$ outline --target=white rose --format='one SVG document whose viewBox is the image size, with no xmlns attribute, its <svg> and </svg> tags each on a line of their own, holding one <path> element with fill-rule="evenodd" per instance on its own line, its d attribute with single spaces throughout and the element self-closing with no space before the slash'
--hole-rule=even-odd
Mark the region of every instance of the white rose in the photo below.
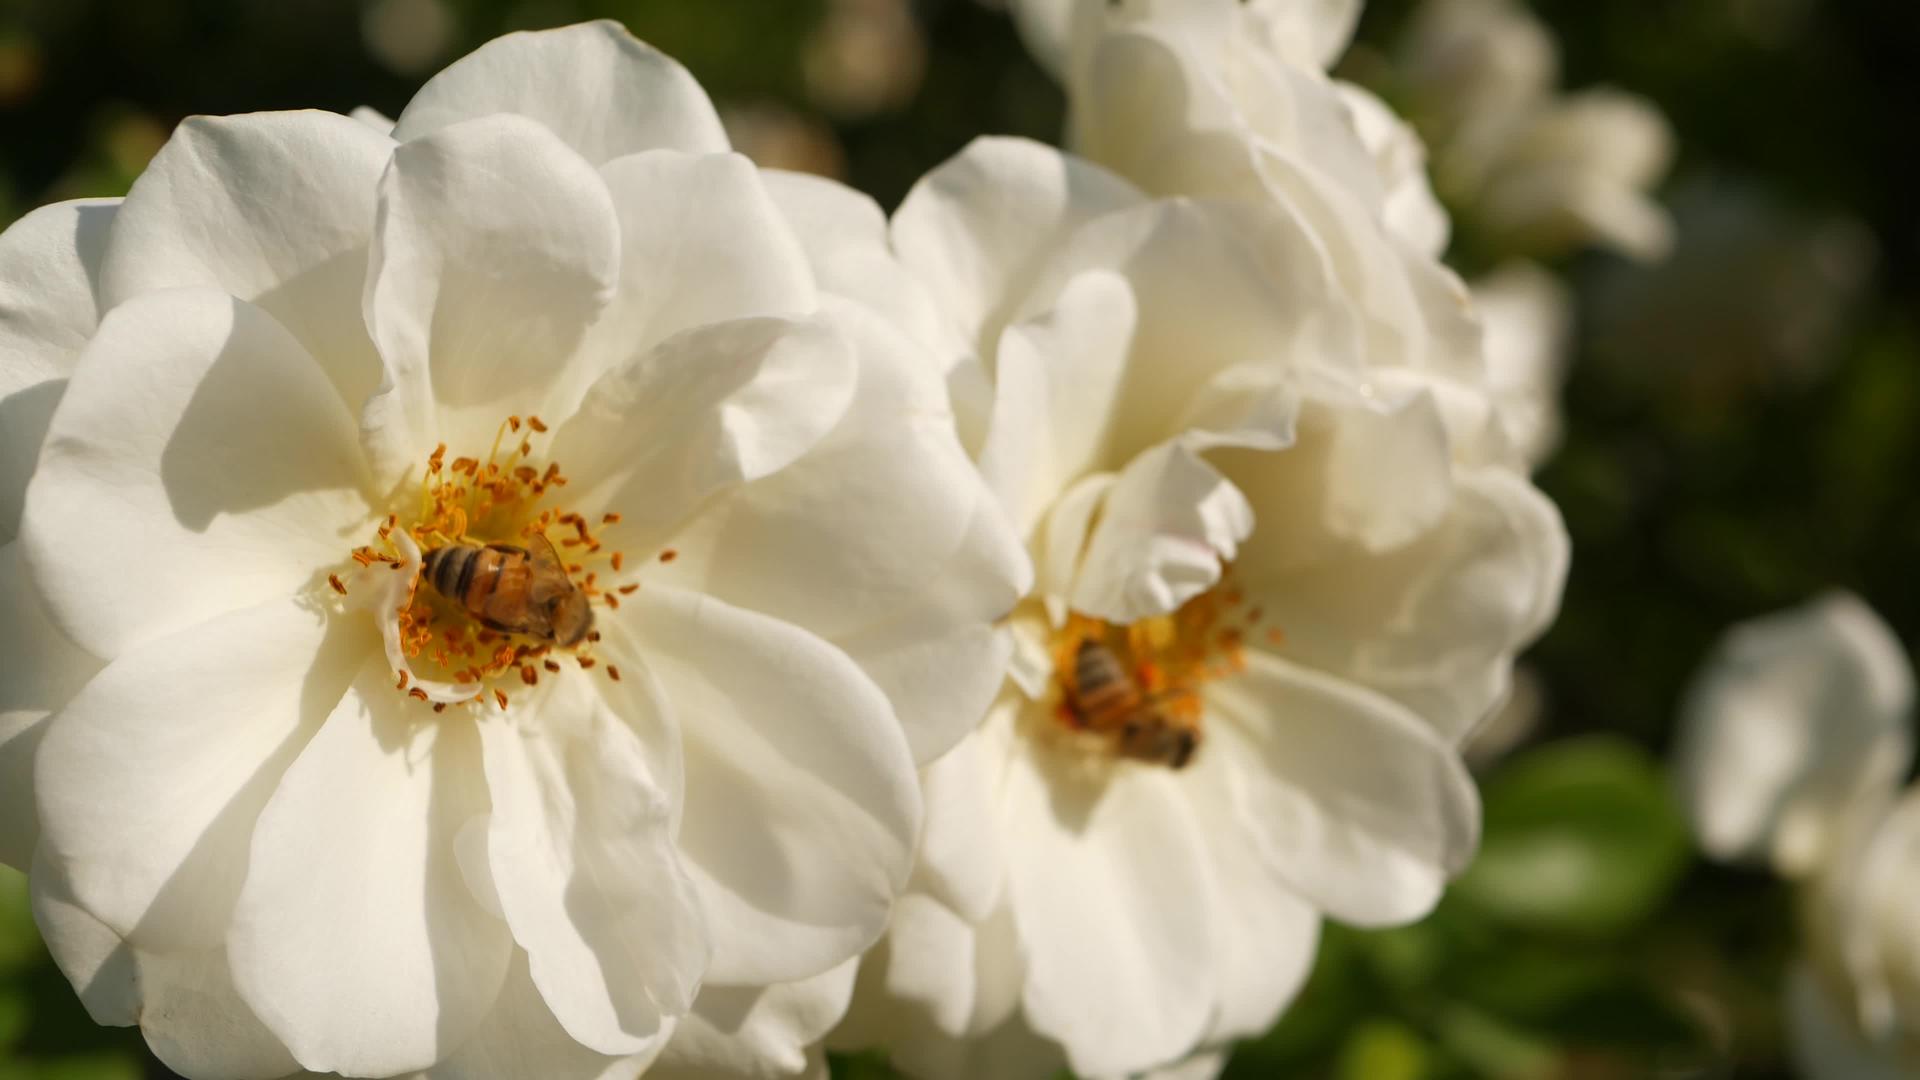
<svg viewBox="0 0 1920 1080">
<path fill-rule="evenodd" d="M 1434 153 L 1436 182 L 1444 196 L 1485 233 L 1485 242 L 1509 254 L 1550 255 L 1593 243 L 1642 259 L 1661 257 L 1670 248 L 1672 227 L 1666 212 L 1648 195 L 1672 163 L 1673 135 L 1660 111 L 1643 97 L 1605 88 L 1560 95 L 1558 47 L 1549 30 L 1522 5 L 1508 0 L 1425 0 L 1397 51 L 1392 76 Z"/>
<path fill-rule="evenodd" d="M 141 1025 L 156 1054 L 187 1076 L 273 1077 L 304 1069 L 362 1075 L 598 1077 L 642 1068 L 681 1030 L 670 1062 L 746 1061 L 794 1070 L 845 999 L 850 960 L 877 937 L 908 874 L 922 812 L 913 766 L 941 754 L 978 720 L 1004 671 L 1005 643 L 991 625 L 1027 585 L 1027 562 L 955 436 L 946 393 L 918 345 L 817 279 L 795 228 L 758 171 L 728 150 L 713 108 L 686 71 L 608 22 L 499 39 L 430 80 L 391 128 L 314 111 L 190 120 L 119 204 L 66 204 L 35 213 L 0 238 L 0 341 L 5 347 L 0 617 L 14 657 L 51 657 L 0 679 L 6 859 L 32 862 L 36 910 L 56 957 L 101 1022 Z M 588 596 L 594 632 L 574 643 L 501 607 L 490 630 L 466 612 L 485 591 L 416 581 L 424 549 L 496 541 L 539 547 L 544 527 L 569 580 L 534 602 L 559 628 L 579 625 L 571 595 Z"/>
<path fill-rule="evenodd" d="M 1675 769 L 1685 803 L 1707 855 L 1723 861 L 1766 862 L 1799 885 L 1804 928 L 1802 955 L 1790 970 L 1784 996 L 1795 1057 L 1810 1080 L 1871 1080 L 1909 1076 L 1920 1067 L 1920 911 L 1912 902 L 1920 883 L 1920 787 L 1896 792 L 1913 759 L 1913 673 L 1899 642 L 1873 611 L 1853 595 L 1836 591 L 1803 606 L 1736 626 L 1726 634 L 1685 697 Z"/>
<path fill-rule="evenodd" d="M 1376 927 L 1419 918 L 1475 849 L 1479 805 L 1456 746 L 1504 693 L 1514 651 L 1544 628 L 1556 604 L 1567 544 L 1554 508 L 1518 474 L 1454 441 L 1435 385 L 1402 359 L 1422 348 L 1373 353 L 1372 297 L 1348 290 L 1315 214 L 1261 200 L 1153 199 L 1101 168 L 1028 142 L 983 139 L 921 181 L 870 258 L 897 257 L 940 310 L 895 295 L 890 309 L 948 345 L 956 399 L 981 408 L 969 430 L 983 472 L 1031 543 L 1039 582 L 1013 621 L 1020 642 L 1011 679 L 982 729 L 926 772 L 928 819 L 915 891 L 901 901 L 885 946 L 867 959 L 841 1045 L 886 1040 L 900 1065 L 931 1076 L 1044 1075 L 1064 1062 L 1085 1076 L 1119 1075 L 1167 1065 L 1266 1027 L 1298 988 L 1314 953 L 1320 914 Z M 1152 714 L 1096 712 L 1078 662 L 1088 641 L 1109 652 L 1158 706 Z"/>
<path fill-rule="evenodd" d="M 1882 807 L 1913 761 L 1912 709 L 1914 692 L 1912 671 L 1896 638 L 1871 609 L 1851 594 L 1834 592 L 1795 609 L 1740 624 L 1726 633 L 1693 681 L 1684 700 L 1674 766 L 1683 801 L 1706 854 L 1723 861 L 1766 862 L 1788 877 L 1803 877 L 1833 855 L 1847 820 L 1864 805 Z"/>
</svg>

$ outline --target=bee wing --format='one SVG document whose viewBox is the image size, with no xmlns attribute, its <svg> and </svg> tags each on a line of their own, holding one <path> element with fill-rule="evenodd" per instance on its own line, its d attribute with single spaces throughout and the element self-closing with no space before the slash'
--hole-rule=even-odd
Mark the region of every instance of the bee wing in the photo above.
<svg viewBox="0 0 1920 1080">
<path fill-rule="evenodd" d="M 552 597 L 572 590 L 573 586 L 568 576 L 565 565 L 556 549 L 544 534 L 536 533 L 529 538 L 527 549 L 531 558 L 532 584 L 534 599 L 541 603 Z"/>
</svg>

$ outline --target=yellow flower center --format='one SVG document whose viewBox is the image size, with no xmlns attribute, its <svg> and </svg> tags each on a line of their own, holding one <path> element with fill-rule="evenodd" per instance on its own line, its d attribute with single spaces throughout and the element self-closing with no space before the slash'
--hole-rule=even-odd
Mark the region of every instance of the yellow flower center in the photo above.
<svg viewBox="0 0 1920 1080">
<path fill-rule="evenodd" d="M 1052 657 L 1057 698 L 1052 709 L 1057 723 L 1052 734 L 1104 758 L 1132 760 L 1179 769 L 1188 765 L 1204 738 L 1202 686 L 1244 670 L 1246 637 L 1261 623 L 1261 609 L 1244 610 L 1240 590 L 1225 584 L 1194 598 L 1173 613 L 1122 625 L 1072 612 L 1053 636 Z M 1280 631 L 1268 628 L 1266 635 L 1277 642 Z"/>
<path fill-rule="evenodd" d="M 541 462 L 534 443 L 549 430 L 538 417 L 510 416 L 502 423 L 487 457 L 459 456 L 449 460 L 443 443 L 425 461 L 418 503 L 409 523 L 392 513 L 378 527 L 375 543 L 353 549 L 351 559 L 364 570 L 410 571 L 403 589 L 383 588 L 379 618 L 396 617 L 387 627 L 389 657 L 396 666 L 396 690 L 441 712 L 450 704 L 494 703 L 506 709 L 510 697 L 502 682 L 530 687 L 570 666 L 621 679 L 617 665 L 600 665 L 590 652 L 602 635 L 592 628 L 594 608 L 616 609 L 640 584 L 619 579 L 628 566 L 623 552 L 606 547 L 596 530 L 619 522 L 621 515 L 609 511 L 594 518 L 551 504 L 569 481 L 558 461 Z M 347 595 L 348 586 L 337 573 L 329 578 L 333 590 Z M 356 580 L 386 586 L 376 575 L 361 574 Z M 676 553 L 667 549 L 659 559 L 670 562 Z"/>
</svg>

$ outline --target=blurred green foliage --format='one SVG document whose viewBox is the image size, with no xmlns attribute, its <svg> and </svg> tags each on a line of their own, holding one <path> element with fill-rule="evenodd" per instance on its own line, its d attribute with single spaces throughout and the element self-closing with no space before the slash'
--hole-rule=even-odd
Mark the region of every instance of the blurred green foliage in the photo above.
<svg viewBox="0 0 1920 1080">
<path fill-rule="evenodd" d="M 1683 153 L 1672 188 L 1758 192 L 1754 213 L 1725 227 L 1683 214 L 1674 270 L 1642 270 L 1593 254 L 1562 266 L 1582 298 L 1580 351 L 1566 392 L 1567 440 L 1539 479 L 1563 509 L 1576 554 L 1561 621 L 1529 658 L 1546 687 L 1546 715 L 1525 746 L 1485 774 L 1486 828 L 1482 855 L 1430 919 L 1416 926 L 1371 934 L 1329 926 L 1310 985 L 1274 1032 L 1239 1049 L 1229 1076 L 1384 1080 L 1786 1077 L 1776 1006 L 1780 971 L 1794 944 L 1789 900 L 1771 879 L 1707 867 L 1693 858 L 1661 772 L 1678 692 L 1723 627 L 1838 583 L 1863 593 L 1910 643 L 1920 626 L 1920 501 L 1912 494 L 1920 463 L 1920 164 L 1911 136 L 1920 80 L 1920 2 L 1900 0 L 1536 0 L 1563 43 L 1568 86 L 1608 82 L 1652 96 L 1676 123 Z M 363 31 L 370 6 L 342 0 L 0 0 L 0 222 L 52 198 L 122 193 L 173 124 L 185 115 L 300 107 L 400 109 L 425 73 L 504 30 L 612 16 L 685 62 L 723 105 L 773 104 L 825 131 L 849 181 L 891 207 L 925 170 L 984 132 L 1057 139 L 1065 109 L 1059 93 L 1024 55 L 1005 17 L 970 0 L 918 0 L 913 8 L 926 32 L 922 84 L 904 104 L 855 116 L 822 116 L 802 59 L 826 0 L 446 0 L 448 33 L 417 72 L 382 66 Z M 84 1080 L 167 1075 L 128 1032 L 94 1029 L 35 938 L 20 877 L 0 871 L 0 1080 Z M 1829 225 L 1859 234 L 1858 272 L 1817 296 L 1792 274 L 1830 262 Z M 1415 0 L 1370 0 L 1360 38 L 1387 52 Z M 1817 304 L 1831 332 L 1800 341 L 1786 309 Z M 835 1061 L 838 1076 L 880 1080 L 885 1062 L 873 1056 Z"/>
</svg>

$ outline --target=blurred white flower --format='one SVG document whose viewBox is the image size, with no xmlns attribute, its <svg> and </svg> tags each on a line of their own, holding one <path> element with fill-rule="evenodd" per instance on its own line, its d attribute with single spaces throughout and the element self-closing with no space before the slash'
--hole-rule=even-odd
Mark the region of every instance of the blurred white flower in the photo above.
<svg viewBox="0 0 1920 1080">
<path fill-rule="evenodd" d="M 1803 877 L 1832 855 L 1850 815 L 1883 807 L 1913 761 L 1913 673 L 1898 641 L 1872 610 L 1851 594 L 1834 592 L 1798 608 L 1738 625 L 1725 635 L 1694 680 L 1684 700 L 1674 766 L 1683 799 L 1705 852 L 1719 860 L 1767 863 L 1787 877 Z"/>
<path fill-rule="evenodd" d="M 1649 193 L 1665 173 L 1673 155 L 1673 133 L 1656 107 L 1641 97 L 1605 87 L 1560 94 L 1558 48 L 1549 29 L 1516 0 L 1424 0 L 1394 57 L 1388 78 L 1433 152 L 1435 182 L 1442 195 L 1471 221 L 1485 245 L 1502 254 L 1546 256 L 1594 243 L 1643 260 L 1664 256 L 1671 243 L 1671 221 Z"/>
<path fill-rule="evenodd" d="M 1693 685 L 1685 704 L 1675 769 L 1701 845 L 1720 861 L 1767 862 L 1802 888 L 1803 948 L 1784 989 L 1795 1058 L 1809 1080 L 1890 1080 L 1920 1072 L 1920 909 L 1912 901 L 1920 885 L 1920 786 L 1896 792 L 1913 761 L 1913 673 L 1898 640 L 1868 607 L 1850 594 L 1835 592 L 1796 609 L 1737 626 L 1728 633 Z"/>
<path fill-rule="evenodd" d="M 1557 277 L 1534 263 L 1508 263 L 1469 285 L 1483 331 L 1488 383 L 1510 439 L 1521 458 L 1536 469 L 1558 448 L 1562 427 L 1560 401 L 1569 355 L 1574 303 L 1568 289 Z"/>
<path fill-rule="evenodd" d="M 896 295 L 886 306 L 956 358 L 948 376 L 982 471 L 1032 546 L 1038 586 L 1016 614 L 1014 673 L 983 728 L 927 772 L 928 822 L 915 891 L 901 901 L 885 946 L 866 961 L 842 1043 L 888 1042 L 898 1065 L 932 1076 L 1044 1076 L 1064 1062 L 1083 1075 L 1122 1075 L 1170 1065 L 1266 1027 L 1298 988 L 1314 953 L 1320 914 L 1371 926 L 1420 917 L 1476 846 L 1479 805 L 1456 746 L 1504 693 L 1514 651 L 1542 629 L 1556 606 L 1567 543 L 1553 507 L 1506 463 L 1480 458 L 1478 439 L 1455 440 L 1442 396 L 1409 359 L 1442 356 L 1444 344 L 1410 337 L 1376 353 L 1373 299 L 1397 283 L 1357 290 L 1323 253 L 1346 241 L 1327 220 L 1285 202 L 1231 199 L 1153 199 L 1107 170 L 1028 142 L 983 139 L 921 181 L 895 216 L 889 237 L 866 225 L 876 261 L 895 256 L 933 302 Z M 1143 694 L 1147 709 L 1102 706 L 1102 685 Z"/>
<path fill-rule="evenodd" d="M 51 206 L 0 236 L 4 527 L 0 619 L 13 657 L 0 684 L 5 859 L 31 864 L 37 916 L 55 956 L 100 1022 L 140 1025 L 158 1056 L 186 1076 L 277 1077 L 303 1069 L 361 1076 L 590 1077 L 638 1071 L 676 1037 L 669 1063 L 793 1072 L 844 1002 L 854 957 L 877 937 L 908 874 L 922 814 L 914 767 L 948 749 L 981 715 L 1004 669 L 1005 645 L 990 625 L 1027 586 L 1026 559 L 955 435 L 945 389 L 916 345 L 818 280 L 768 177 L 729 150 L 715 111 L 686 71 L 608 22 L 499 39 L 431 79 L 391 127 L 311 111 L 185 122 L 122 203 Z M 559 566 L 532 583 L 533 616 L 514 604 L 513 574 L 420 580 L 423 547 L 522 543 L 538 567 L 545 535 Z"/>
<path fill-rule="evenodd" d="M 1888 810 L 1883 802 L 1856 814 L 1838 848 L 1808 883 L 1805 909 L 1806 955 L 1789 980 L 1787 1006 L 1796 1057 L 1809 1080 L 1872 1080 L 1876 1077 L 1910 1077 L 1920 1071 L 1920 906 L 1913 902 L 1920 885 L 1920 787 L 1910 789 Z"/>
</svg>

